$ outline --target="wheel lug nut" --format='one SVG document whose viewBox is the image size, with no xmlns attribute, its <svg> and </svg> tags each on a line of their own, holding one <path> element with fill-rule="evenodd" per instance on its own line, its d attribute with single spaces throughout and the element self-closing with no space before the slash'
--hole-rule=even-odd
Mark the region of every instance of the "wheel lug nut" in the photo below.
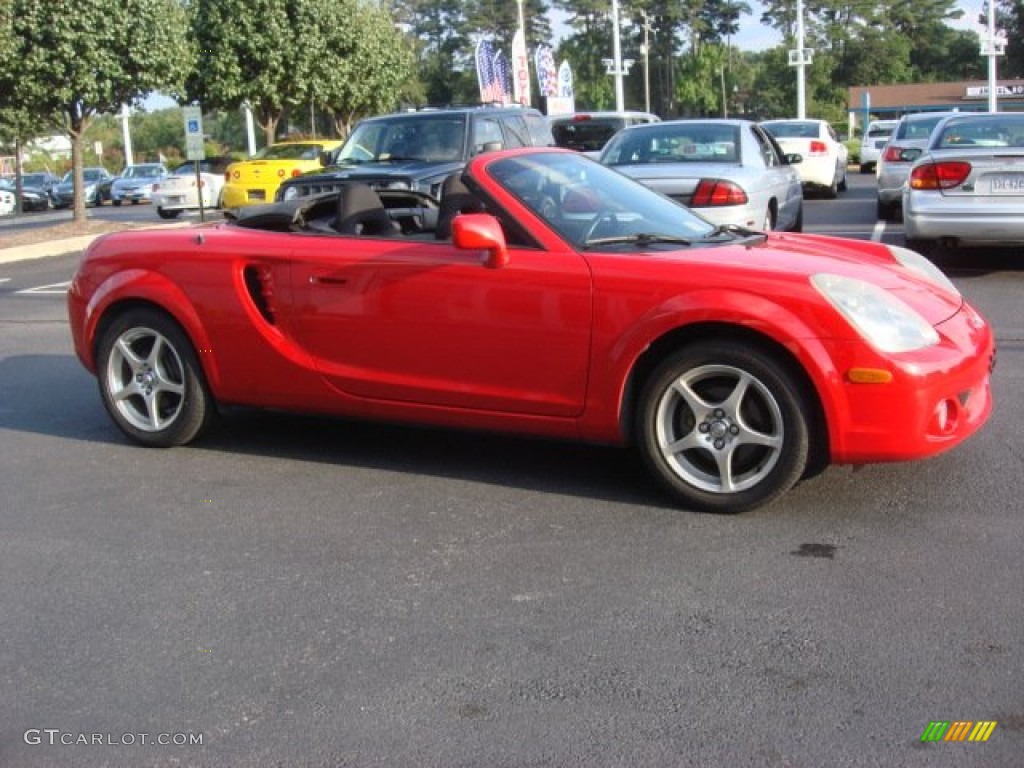
<svg viewBox="0 0 1024 768">
<path fill-rule="evenodd" d="M 704 434 L 708 433 L 710 428 L 708 424 L 705 422 L 706 423 L 701 423 L 698 427 L 699 432 L 704 433 Z"/>
<path fill-rule="evenodd" d="M 717 449 L 721 449 L 723 448 L 725 444 L 724 440 L 720 439 L 716 439 L 714 442 L 714 447 Z"/>
<path fill-rule="evenodd" d="M 719 419 L 724 418 L 725 414 L 724 410 L 720 409 L 715 409 L 714 414 L 715 417 Z"/>
<path fill-rule="evenodd" d="M 731 425 L 729 430 L 732 435 L 736 435 L 739 434 L 739 427 L 736 425 Z"/>
</svg>

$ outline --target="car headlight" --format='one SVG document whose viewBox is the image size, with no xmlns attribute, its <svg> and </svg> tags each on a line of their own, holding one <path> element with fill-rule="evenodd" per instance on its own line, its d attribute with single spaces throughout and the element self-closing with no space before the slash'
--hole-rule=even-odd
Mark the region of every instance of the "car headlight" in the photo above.
<svg viewBox="0 0 1024 768">
<path fill-rule="evenodd" d="M 947 276 L 927 258 L 916 252 L 903 247 L 891 245 L 888 247 L 893 256 L 899 263 L 940 288 L 960 297 L 959 291 Z"/>
<path fill-rule="evenodd" d="M 914 310 L 894 295 L 874 284 L 859 279 L 826 273 L 813 275 L 810 282 L 819 292 L 861 335 L 871 345 L 882 352 L 895 353 L 921 349 L 938 343 L 939 337 L 934 328 Z"/>
</svg>

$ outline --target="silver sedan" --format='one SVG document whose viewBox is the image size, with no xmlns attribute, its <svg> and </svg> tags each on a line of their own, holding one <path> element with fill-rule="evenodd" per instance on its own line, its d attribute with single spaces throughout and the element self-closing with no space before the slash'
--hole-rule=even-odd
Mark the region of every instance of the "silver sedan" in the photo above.
<svg viewBox="0 0 1024 768">
<path fill-rule="evenodd" d="M 756 229 L 801 231 L 803 223 L 803 197 L 801 181 L 793 164 L 802 161 L 799 155 L 784 155 L 777 142 L 760 126 L 750 121 L 727 119 L 687 119 L 634 126 L 622 130 L 611 139 L 600 156 L 600 162 L 689 207 L 714 224 L 739 226 Z"/>
<path fill-rule="evenodd" d="M 964 244 L 1024 244 L 1024 113 L 960 113 L 945 118 L 934 128 L 927 147 L 911 168 L 902 196 L 904 229 L 909 244 L 921 251 L 937 241 L 948 247 Z"/>
</svg>

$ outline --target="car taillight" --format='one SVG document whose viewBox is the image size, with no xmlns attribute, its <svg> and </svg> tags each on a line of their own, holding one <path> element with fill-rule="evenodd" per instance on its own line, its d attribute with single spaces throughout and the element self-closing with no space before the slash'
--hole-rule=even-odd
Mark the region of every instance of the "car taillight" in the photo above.
<svg viewBox="0 0 1024 768">
<path fill-rule="evenodd" d="M 703 207 L 737 205 L 748 203 L 748 197 L 742 188 L 730 181 L 718 179 L 701 179 L 693 195 L 690 203 L 691 207 Z"/>
<path fill-rule="evenodd" d="M 205 181 L 204 179 L 200 179 L 198 183 L 199 188 L 203 188 L 205 185 Z"/>
<path fill-rule="evenodd" d="M 828 152 L 827 146 L 824 141 L 812 140 L 810 144 L 809 152 L 811 156 L 818 155 L 826 155 Z"/>
<path fill-rule="evenodd" d="M 918 166 L 911 171 L 909 185 L 912 189 L 923 190 L 932 190 L 949 189 L 959 186 L 967 179 L 971 171 L 970 163 L 959 161 L 947 161 L 949 162 L 928 163 Z"/>
<path fill-rule="evenodd" d="M 302 171 L 300 169 L 296 168 L 291 171 L 291 177 L 296 177 L 302 175 Z"/>
<path fill-rule="evenodd" d="M 890 144 L 885 149 L 883 155 L 883 160 L 886 162 L 907 162 L 909 161 L 901 159 L 902 147 L 896 146 Z"/>
</svg>

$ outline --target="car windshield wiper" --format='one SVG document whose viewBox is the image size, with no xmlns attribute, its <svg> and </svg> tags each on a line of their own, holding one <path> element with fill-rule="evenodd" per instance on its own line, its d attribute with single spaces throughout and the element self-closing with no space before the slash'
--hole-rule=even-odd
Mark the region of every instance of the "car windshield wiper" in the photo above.
<svg viewBox="0 0 1024 768">
<path fill-rule="evenodd" d="M 667 243 L 688 246 L 692 244 L 692 240 L 672 235 L 649 233 L 636 233 L 628 235 L 614 236 L 589 239 L 583 243 L 584 247 L 621 244 L 649 245 Z"/>
<path fill-rule="evenodd" d="M 717 226 L 701 239 L 705 241 L 711 240 L 726 235 L 730 235 L 736 238 L 746 238 L 763 236 L 767 238 L 766 232 L 751 229 L 734 224 Z"/>
<path fill-rule="evenodd" d="M 424 158 L 413 156 L 393 155 L 389 155 L 386 157 L 381 157 L 380 160 L 384 162 L 392 162 L 415 161 L 424 162 Z"/>
</svg>

